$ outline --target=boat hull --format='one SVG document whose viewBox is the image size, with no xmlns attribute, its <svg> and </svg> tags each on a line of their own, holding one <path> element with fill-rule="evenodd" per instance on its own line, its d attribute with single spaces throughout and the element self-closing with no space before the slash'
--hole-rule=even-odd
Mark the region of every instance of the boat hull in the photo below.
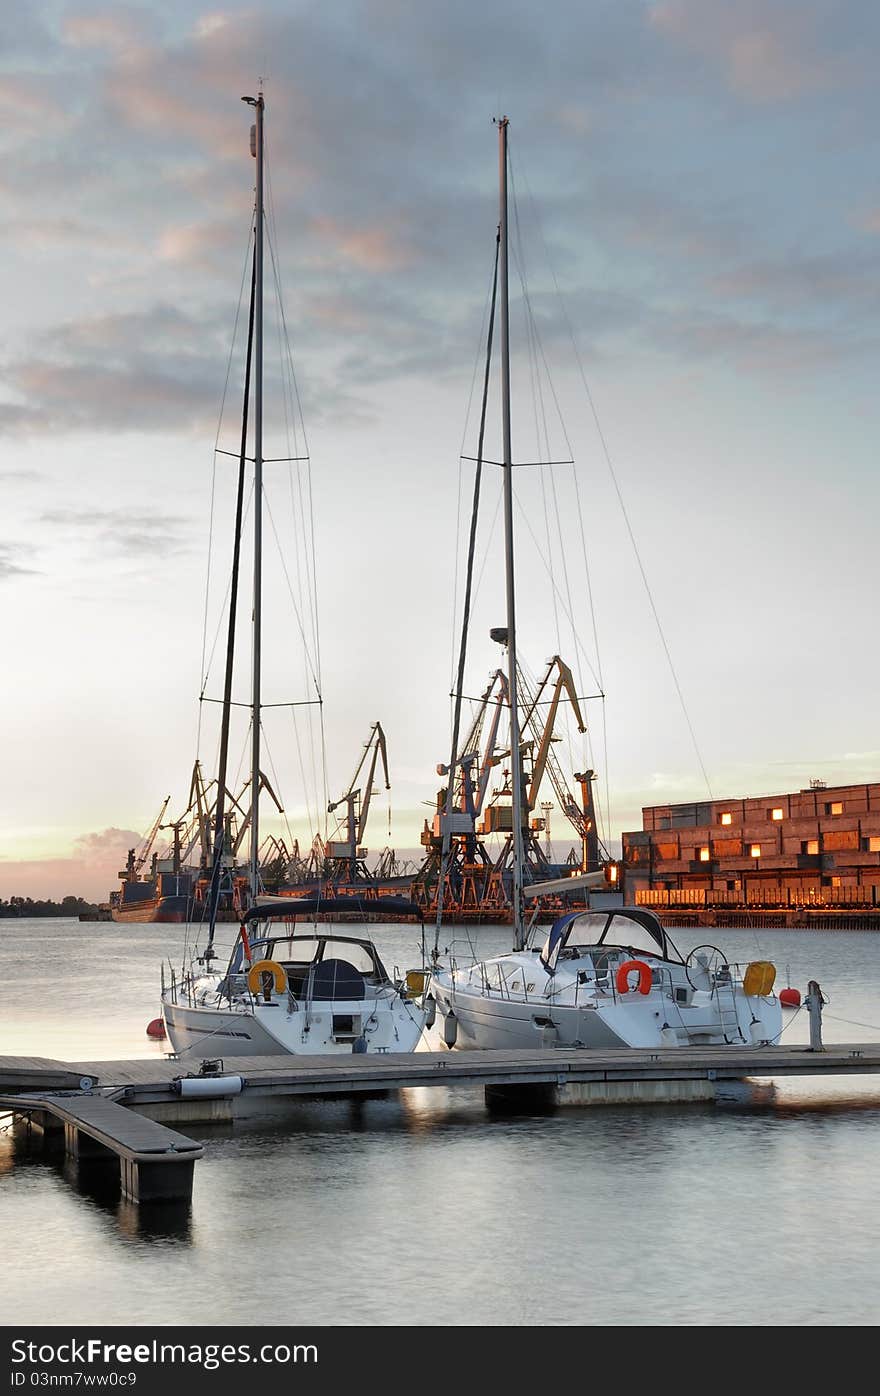
<svg viewBox="0 0 880 1396">
<path fill-rule="evenodd" d="M 192 898 L 184 895 L 176 895 L 168 897 L 159 897 L 124 906 L 112 906 L 111 911 L 111 920 L 120 923 L 157 923 L 180 924 L 190 921 L 199 923 L 203 918 L 204 908 L 202 902 L 194 902 Z"/>
<path fill-rule="evenodd" d="M 222 1051 L 239 1056 L 352 1054 L 356 1049 L 371 1052 L 411 1052 L 417 1048 L 424 1026 L 424 1013 L 415 1003 L 398 998 L 385 1004 L 336 1001 L 288 1012 L 282 1003 L 259 1004 L 252 1010 L 175 1002 L 171 993 L 166 993 L 161 1006 L 169 1038 L 177 1054 L 206 1056 Z M 341 1019 L 358 1022 L 357 1031 L 334 1031 L 334 1023 Z M 367 1046 L 355 1047 L 358 1040 Z"/>
<path fill-rule="evenodd" d="M 737 1024 L 728 1024 L 726 1032 L 716 1013 L 699 1009 L 689 1015 L 685 1009 L 678 1009 L 678 1028 L 670 1027 L 668 1007 L 658 998 L 656 1002 L 633 995 L 633 1003 L 613 1002 L 606 1005 L 572 1006 L 533 999 L 521 1000 L 472 992 L 435 975 L 427 991 L 436 999 L 438 1020 L 452 1012 L 456 1021 L 456 1047 L 483 1049 L 539 1049 L 549 1047 L 581 1047 L 590 1049 L 686 1047 L 690 1045 L 755 1045 L 776 1040 L 782 1031 L 781 1010 L 776 998 L 741 998 L 736 1005 Z"/>
</svg>

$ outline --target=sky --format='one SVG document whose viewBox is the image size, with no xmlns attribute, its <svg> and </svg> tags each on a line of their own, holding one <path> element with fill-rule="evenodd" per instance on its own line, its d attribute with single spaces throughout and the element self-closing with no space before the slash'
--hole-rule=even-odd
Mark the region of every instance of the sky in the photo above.
<svg viewBox="0 0 880 1396">
<path fill-rule="evenodd" d="M 386 730 L 392 791 L 377 795 L 366 842 L 413 850 L 449 751 L 451 664 L 460 612 L 462 553 L 476 443 L 475 372 L 481 358 L 497 216 L 497 115 L 509 116 L 512 178 L 511 332 L 514 459 L 575 461 L 575 465 L 516 471 L 517 632 L 521 656 L 532 674 L 561 652 L 586 697 L 587 739 L 568 729 L 556 751 L 568 771 L 589 761 L 599 773 L 605 838 L 640 826 L 642 805 L 880 778 L 874 702 L 880 667 L 875 639 L 880 236 L 877 154 L 880 11 L 865 0 L 580 0 L 576 3 L 318 3 L 86 5 L 39 0 L 0 15 L 2 326 L 0 333 L 0 894 L 107 896 L 126 848 L 139 841 L 170 794 L 169 816 L 185 807 L 194 757 L 216 763 L 216 709 L 197 702 L 222 690 L 222 639 L 204 681 L 228 581 L 235 462 L 213 448 L 236 449 L 243 345 L 239 300 L 254 192 L 245 96 L 264 82 L 273 239 L 310 458 L 325 760 L 308 753 L 317 710 L 300 709 L 299 749 L 288 709 L 266 713 L 267 745 L 293 834 L 307 844 L 323 801 L 346 790 L 373 722 Z M 266 467 L 281 547 L 266 568 L 266 702 L 303 702 L 313 696 L 290 592 L 305 584 L 312 538 L 296 503 L 310 483 L 305 466 Z M 502 657 L 487 631 L 505 620 L 497 470 L 486 469 L 466 693 L 480 693 Z M 267 309 L 266 454 L 291 454 L 283 410 L 277 317 Z M 485 450 L 498 459 L 500 420 L 493 378 Z M 248 700 L 247 627 L 241 626 L 236 701 Z"/>
</svg>

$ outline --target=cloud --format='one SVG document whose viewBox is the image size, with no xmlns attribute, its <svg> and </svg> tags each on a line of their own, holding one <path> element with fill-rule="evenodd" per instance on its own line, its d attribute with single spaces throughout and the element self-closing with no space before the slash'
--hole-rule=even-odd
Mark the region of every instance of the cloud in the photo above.
<svg viewBox="0 0 880 1396">
<path fill-rule="evenodd" d="M 16 246 L 18 250 L 38 255 L 57 250 L 68 251 L 74 246 L 86 244 L 94 238 L 95 230 L 78 219 L 61 217 L 55 218 L 29 220 L 20 218 L 0 224 L 0 238 Z"/>
<path fill-rule="evenodd" d="M 0 484 L 17 484 L 32 483 L 46 478 L 43 472 L 27 468 L 0 468 Z"/>
<path fill-rule="evenodd" d="M 24 550 L 20 545 L 0 543 L 0 583 L 20 577 L 34 574 L 34 569 L 22 565 L 17 559 Z"/>
<path fill-rule="evenodd" d="M 858 21 L 858 14 L 851 4 L 840 5 L 839 0 L 798 0 L 797 4 L 749 0 L 669 0 L 661 0 L 649 10 L 649 23 L 657 32 L 722 68 L 733 91 L 757 103 L 784 102 L 837 86 L 851 77 L 855 65 L 852 55 L 843 54 L 838 47 L 838 32 L 847 33 L 845 11 L 849 10 L 849 18 Z"/>
<path fill-rule="evenodd" d="M 389 222 L 377 222 L 363 224 L 345 223 L 331 217 L 324 217 L 313 220 L 312 230 L 322 247 L 329 249 L 331 263 L 341 260 L 370 272 L 398 271 L 416 261 L 420 254 L 408 239 L 404 229 Z"/>
<path fill-rule="evenodd" d="M 34 72 L 27 74 L 0 74 L 0 116 L 4 137 L 14 131 L 19 139 L 29 136 L 45 140 L 47 136 L 73 125 L 73 119 L 60 100 L 52 95 L 52 83 L 45 80 L 42 74 Z"/>
<path fill-rule="evenodd" d="M 35 898 L 50 897 L 57 899 L 66 895 L 80 895 L 94 901 L 105 901 L 112 887 L 118 885 L 118 871 L 124 864 L 128 849 L 140 847 L 144 834 L 135 830 L 120 828 L 107 828 L 101 831 L 87 832 L 74 839 L 72 856 L 46 859 L 25 859 L 11 860 L 0 855 L 0 896 L 22 895 Z"/>
<path fill-rule="evenodd" d="M 880 250 L 865 250 L 846 249 L 829 253 L 805 253 L 794 249 L 790 254 L 756 261 L 748 260 L 714 276 L 713 285 L 729 298 L 758 298 L 762 304 L 798 309 L 807 308 L 814 312 L 821 309 L 865 308 L 880 299 Z"/>
<path fill-rule="evenodd" d="M 97 430 L 123 431 L 193 429 L 215 421 L 225 362 L 223 338 L 213 317 L 159 304 L 145 310 L 89 317 L 54 327 L 22 353 L 0 365 L 0 380 L 13 400 L 0 404 L 0 430 L 43 433 Z"/>
<path fill-rule="evenodd" d="M 108 827 L 101 831 L 87 832 L 77 836 L 74 840 L 74 856 L 89 862 L 124 857 L 129 848 L 139 846 L 143 840 L 143 835 L 137 831 L 115 827 Z"/>
<path fill-rule="evenodd" d="M 705 110 L 705 59 L 751 100 L 806 97 L 856 62 L 850 7 L 834 33 L 828 4 L 727 6 L 718 0 L 664 0 L 650 8 L 634 5 L 565 8 L 552 26 L 530 8 L 456 1 L 417 12 L 392 0 L 364 0 L 306 12 L 276 3 L 183 16 L 106 6 L 65 15 L 45 85 L 15 75 L 5 93 L 14 119 L 23 112 L 39 135 L 16 150 L 15 168 L 0 174 L 6 239 L 18 253 L 51 261 L 75 291 L 88 283 L 94 306 L 53 325 L 51 312 L 10 325 L 1 363 L 0 431 L 10 434 L 209 431 L 215 423 L 251 210 L 253 169 L 246 142 L 251 116 L 239 103 L 269 54 L 272 70 L 266 87 L 272 248 L 292 295 L 287 304 L 307 412 L 322 415 L 337 401 L 351 421 L 369 410 L 353 389 L 414 374 L 460 372 L 471 364 L 490 265 L 495 219 L 494 141 L 485 89 L 517 94 L 511 138 L 516 169 L 530 172 L 547 244 L 590 341 L 588 353 L 615 353 L 622 344 L 691 357 L 702 346 L 743 366 L 773 369 L 774 335 L 785 367 L 815 363 L 814 318 L 859 295 L 844 288 L 848 246 L 811 267 L 770 244 L 764 227 L 742 213 L 735 189 L 716 195 L 699 180 L 673 125 L 669 162 L 652 163 L 657 145 L 621 141 L 621 121 L 664 120 Z M 873 341 L 855 316 L 830 328 L 827 353 L 840 342 L 848 355 Z M 538 268 L 532 288 L 546 338 L 552 334 L 546 271 Z M 872 271 L 868 258 L 847 274 L 864 285 Z M 267 256 L 267 300 L 271 303 L 273 258 Z M 528 224 L 531 190 L 518 210 Z"/>
<path fill-rule="evenodd" d="M 116 554 L 131 557 L 167 557 L 179 554 L 187 549 L 191 521 L 180 516 L 163 513 L 148 506 L 141 506 L 115 510 L 59 509 L 43 512 L 41 522 L 61 528 L 82 539 L 87 539 Z"/>
<path fill-rule="evenodd" d="M 70 14 L 64 17 L 61 27 L 62 38 L 68 44 L 76 48 L 95 48 L 106 49 L 118 54 L 126 52 L 143 43 L 147 36 L 146 14 L 142 11 L 138 12 L 106 9 L 82 14 Z"/>
</svg>

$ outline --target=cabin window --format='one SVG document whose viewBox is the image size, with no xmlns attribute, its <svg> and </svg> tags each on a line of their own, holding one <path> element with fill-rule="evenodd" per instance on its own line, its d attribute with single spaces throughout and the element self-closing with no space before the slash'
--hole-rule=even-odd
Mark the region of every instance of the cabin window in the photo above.
<svg viewBox="0 0 880 1396">
<path fill-rule="evenodd" d="M 770 812 L 770 818 L 774 821 L 781 821 L 784 817 L 784 810 L 780 807 L 774 807 Z"/>
<path fill-rule="evenodd" d="M 832 876 L 831 881 L 831 888 L 840 888 L 841 884 L 841 878 L 838 876 Z"/>
<path fill-rule="evenodd" d="M 830 802 L 825 804 L 825 814 L 832 816 L 838 816 L 843 814 L 843 802 L 837 801 L 839 802 Z"/>
<path fill-rule="evenodd" d="M 487 989 L 496 991 L 502 989 L 502 980 L 500 966 L 497 964 L 488 963 L 483 965 L 484 978 L 484 982 Z"/>
<path fill-rule="evenodd" d="M 724 826 L 730 826 L 734 820 L 731 812 L 723 812 L 720 817 L 720 823 Z"/>
<path fill-rule="evenodd" d="M 322 960 L 336 959 L 345 961 L 350 964 L 361 973 L 368 975 L 373 973 L 375 968 L 372 956 L 366 948 L 358 943 L 339 940 L 326 939 Z"/>
<path fill-rule="evenodd" d="M 876 852 L 880 852 L 880 836 L 869 836 L 867 839 L 867 851 Z"/>
<path fill-rule="evenodd" d="M 710 846 L 701 846 L 698 850 L 698 857 L 700 862 L 710 862 Z"/>
<path fill-rule="evenodd" d="M 760 843 L 754 843 L 750 845 L 750 857 L 754 859 L 760 858 L 761 854 L 761 847 Z"/>
<path fill-rule="evenodd" d="M 819 855 L 819 840 L 817 838 L 807 840 L 802 843 L 802 850 L 805 855 Z"/>
<path fill-rule="evenodd" d="M 309 964 L 315 960 L 319 946 L 318 939 L 305 936 L 298 936 L 264 942 L 260 946 L 256 943 L 251 947 L 256 957 L 262 956 L 284 962 L 303 964 Z"/>
</svg>

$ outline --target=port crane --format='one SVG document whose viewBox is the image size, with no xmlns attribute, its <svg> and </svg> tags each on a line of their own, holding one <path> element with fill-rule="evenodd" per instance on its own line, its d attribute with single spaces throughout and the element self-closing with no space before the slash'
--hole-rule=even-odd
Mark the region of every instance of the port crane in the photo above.
<svg viewBox="0 0 880 1396">
<path fill-rule="evenodd" d="M 325 876 L 335 882 L 347 882 L 371 880 L 365 862 L 368 850 L 363 845 L 374 787 L 377 765 L 381 757 L 386 792 L 391 788 L 388 768 L 386 738 L 380 722 L 376 721 L 372 726 L 356 769 L 346 792 L 338 799 L 328 804 L 328 814 L 344 806 L 344 810 L 334 835 L 326 845 Z M 366 775 L 362 781 L 360 776 L 366 766 Z"/>
<path fill-rule="evenodd" d="M 512 755 L 497 744 L 502 709 L 509 707 L 508 676 L 498 668 L 479 699 L 470 728 L 453 763 L 452 805 L 447 811 L 448 784 L 438 791 L 433 821 L 426 822 L 420 839 L 427 853 L 414 882 L 414 895 L 428 909 L 436 909 L 439 884 L 444 878 L 443 909 L 448 918 L 499 919 L 509 910 L 508 885 L 513 848 L 513 798 L 509 770 L 502 769 L 502 785 L 490 790 L 491 773 Z M 517 672 L 521 715 L 520 767 L 522 775 L 523 848 L 528 881 L 542 881 L 558 871 L 538 839 L 546 824 L 546 804 L 539 803 L 542 783 L 549 778 L 560 808 L 576 832 L 581 844 L 581 871 L 598 870 L 600 859 L 592 792 L 593 771 L 574 776 L 581 786 L 580 803 L 572 792 L 552 747 L 560 740 L 555 731 L 563 701 L 568 704 L 580 733 L 586 732 L 572 671 L 559 655 L 553 655 L 537 685 L 531 685 L 519 668 Z M 505 837 L 499 853 L 492 854 L 484 841 L 491 834 Z M 442 856 L 443 836 L 449 834 L 450 853 L 444 868 Z M 450 765 L 437 765 L 437 775 L 450 776 Z M 532 817 L 539 806 L 545 810 L 545 817 Z"/>
<path fill-rule="evenodd" d="M 163 818 L 171 798 L 169 794 L 165 799 L 154 823 L 140 846 L 140 850 L 136 852 L 134 848 L 128 850 L 126 868 L 117 873 L 119 878 L 129 882 L 137 881 L 149 857 Z"/>
</svg>

